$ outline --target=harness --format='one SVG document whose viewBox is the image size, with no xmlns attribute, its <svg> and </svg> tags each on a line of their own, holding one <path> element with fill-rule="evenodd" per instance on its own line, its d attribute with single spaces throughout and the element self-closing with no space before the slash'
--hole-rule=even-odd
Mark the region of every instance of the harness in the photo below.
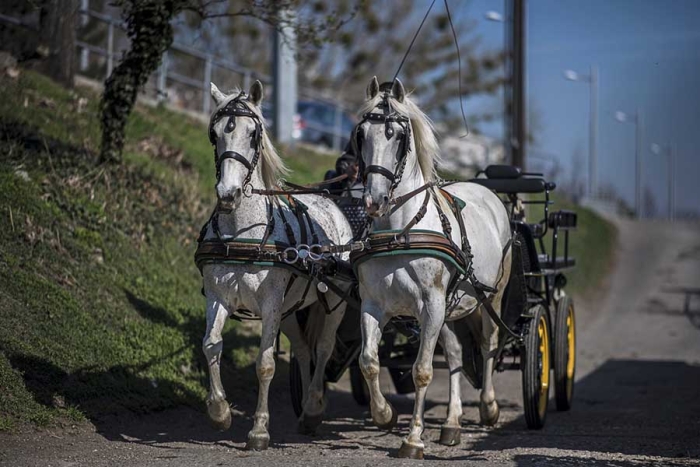
<svg viewBox="0 0 700 467">
<path fill-rule="evenodd" d="M 285 289 L 285 296 L 289 293 L 297 277 L 304 277 L 307 281 L 306 287 L 300 300 L 282 315 L 282 319 L 297 311 L 305 302 L 313 279 L 323 280 L 326 276 L 324 269 L 336 271 L 342 270 L 335 259 L 323 259 L 319 238 L 306 205 L 289 194 L 266 194 L 267 200 L 267 221 L 262 239 L 239 239 L 221 233 L 219 225 L 220 208 L 217 206 L 208 220 L 201 229 L 194 261 L 202 274 L 205 264 L 245 264 L 269 267 L 280 267 L 288 270 L 294 274 Z M 209 136 L 211 144 L 216 146 L 216 135 L 212 127 L 222 119 L 228 117 L 224 132 L 231 132 L 236 126 L 236 117 L 253 118 L 256 127 L 251 137 L 251 148 L 255 150 L 251 162 L 235 151 L 225 151 L 219 156 L 214 148 L 217 182 L 220 181 L 222 162 L 227 159 L 233 159 L 243 164 L 249 170 L 244 181 L 244 195 L 250 196 L 257 191 L 249 184 L 257 165 L 262 147 L 262 124 L 258 116 L 245 103 L 247 96 L 242 92 L 213 115 L 209 127 Z M 287 242 L 270 242 L 269 238 L 275 230 L 275 205 L 279 217 L 283 224 Z M 287 206 L 293 213 L 299 225 L 300 237 L 298 242 L 282 205 Z M 234 319 L 256 319 L 250 311 L 239 309 L 231 313 Z M 326 283 L 325 286 L 332 289 L 341 299 L 349 299 L 348 293 L 331 283 Z M 320 299 L 329 313 L 339 306 L 340 302 L 331 309 L 324 296 L 320 294 Z M 204 239 L 210 227 L 216 237 Z"/>
<path fill-rule="evenodd" d="M 416 214 L 402 230 L 372 231 L 373 218 L 369 217 L 361 237 L 365 239 L 363 248 L 351 252 L 350 259 L 355 271 L 359 265 L 373 257 L 404 255 L 415 255 L 435 257 L 453 265 L 457 270 L 457 274 L 452 278 L 447 290 L 447 310 L 453 310 L 462 298 L 457 293 L 460 285 L 467 280 L 472 285 L 476 298 L 484 307 L 491 318 L 501 330 L 515 339 L 518 343 L 523 343 L 523 337 L 510 330 L 495 311 L 486 293 L 495 294 L 497 289 L 482 283 L 476 277 L 473 267 L 473 256 L 461 212 L 465 205 L 463 201 L 447 192 L 444 187 L 454 182 L 443 183 L 429 182 L 407 194 L 393 198 L 393 192 L 400 182 L 404 172 L 410 147 L 411 126 L 408 117 L 396 113 L 391 107 L 389 99 L 392 83 L 383 83 L 380 88 L 384 93 L 379 107 L 383 109 L 383 113 L 365 113 L 355 129 L 352 140 L 366 184 L 368 174 L 376 173 L 385 177 L 391 182 L 389 196 L 392 207 L 390 215 L 397 211 L 401 206 L 421 192 L 425 192 L 423 203 Z M 362 144 L 364 137 L 362 126 L 365 122 L 385 124 L 385 138 L 391 139 L 395 132 L 392 123 L 398 123 L 403 130 L 397 137 L 402 138 L 396 155 L 397 163 L 393 172 L 379 164 L 366 166 L 362 154 Z M 443 233 L 427 230 L 411 230 L 424 218 L 432 196 L 442 225 Z M 442 210 L 437 199 L 438 194 L 435 186 L 447 201 L 458 224 L 461 245 L 456 245 L 452 239 L 452 227 L 448 218 Z M 512 243 L 512 238 L 503 249 L 503 259 Z"/>
</svg>

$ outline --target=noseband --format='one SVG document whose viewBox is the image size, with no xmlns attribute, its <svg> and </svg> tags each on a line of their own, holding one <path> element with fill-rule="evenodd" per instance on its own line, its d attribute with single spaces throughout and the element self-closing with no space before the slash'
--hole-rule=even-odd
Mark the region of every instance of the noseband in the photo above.
<svg viewBox="0 0 700 467">
<path fill-rule="evenodd" d="M 363 177 L 363 183 L 366 185 L 368 175 L 374 173 L 381 175 L 388 179 L 391 183 L 389 194 L 390 198 L 394 190 L 400 182 L 406 165 L 408 152 L 410 151 L 411 128 L 409 118 L 399 114 L 391 108 L 389 101 L 389 92 L 385 92 L 382 101 L 378 106 L 384 109 L 384 113 L 369 112 L 364 114 L 362 119 L 355 128 L 352 140 Z M 383 123 L 385 126 L 385 137 L 389 140 L 396 134 L 392 124 L 397 122 L 403 131 L 396 137 L 400 138 L 400 145 L 396 156 L 397 164 L 393 172 L 385 167 L 378 165 L 370 165 L 366 166 L 362 154 L 362 141 L 364 137 L 362 126 L 365 122 L 376 123 Z"/>
<path fill-rule="evenodd" d="M 242 92 L 221 108 L 212 116 L 209 127 L 209 138 L 211 143 L 214 148 L 214 156 L 216 167 L 216 176 L 217 182 L 220 181 L 222 163 L 227 159 L 232 159 L 239 162 L 245 166 L 248 172 L 244 180 L 243 187 L 244 194 L 249 191 L 248 187 L 253 174 L 258 162 L 261 150 L 263 146 L 262 137 L 262 123 L 258 115 L 249 108 L 245 102 L 248 102 L 246 92 Z M 224 130 L 225 133 L 230 133 L 236 128 L 236 117 L 245 117 L 252 118 L 255 123 L 255 129 L 251 138 L 251 148 L 255 150 L 251 161 L 247 160 L 242 154 L 234 151 L 225 151 L 219 156 L 216 151 L 216 134 L 213 126 L 225 117 L 229 118 Z"/>
</svg>

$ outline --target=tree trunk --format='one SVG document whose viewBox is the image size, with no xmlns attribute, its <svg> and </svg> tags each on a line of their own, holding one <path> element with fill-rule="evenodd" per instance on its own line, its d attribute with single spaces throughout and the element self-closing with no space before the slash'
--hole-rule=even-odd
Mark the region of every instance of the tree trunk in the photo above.
<svg viewBox="0 0 700 467">
<path fill-rule="evenodd" d="M 123 59 L 106 81 L 101 104 L 102 139 L 101 160 L 107 162 L 120 162 L 124 145 L 126 124 L 137 99 L 139 90 L 143 87 L 152 73 L 156 71 L 162 59 L 163 54 L 173 42 L 173 29 L 169 21 L 178 13 L 177 7 L 171 2 L 156 0 L 143 0 L 139 2 L 129 1 L 124 5 L 131 45 Z"/>
<path fill-rule="evenodd" d="M 41 6 L 40 21 L 40 43 L 48 52 L 47 58 L 41 68 L 44 73 L 64 86 L 72 88 L 74 84 L 75 64 L 76 21 L 79 4 L 77 0 L 45 0 Z"/>
</svg>

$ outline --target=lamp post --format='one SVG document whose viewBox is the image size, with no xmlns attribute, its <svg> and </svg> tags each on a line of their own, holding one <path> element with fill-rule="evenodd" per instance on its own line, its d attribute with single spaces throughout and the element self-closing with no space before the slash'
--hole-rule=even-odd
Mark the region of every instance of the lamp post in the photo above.
<svg viewBox="0 0 700 467">
<path fill-rule="evenodd" d="M 638 108 L 634 114 L 629 114 L 619 110 L 615 112 L 614 116 L 617 121 L 623 123 L 631 123 L 635 125 L 635 204 L 636 216 L 638 219 L 643 217 L 642 212 L 641 186 L 642 176 L 641 140 L 641 134 L 642 120 L 640 112 Z"/>
<path fill-rule="evenodd" d="M 666 152 L 668 167 L 667 166 L 668 204 L 668 219 L 673 222 L 674 218 L 675 205 L 674 174 L 674 146 L 670 143 L 664 145 L 653 143 L 649 146 L 653 154 L 660 155 L 664 152 Z"/>
<path fill-rule="evenodd" d="M 588 192 L 588 196 L 594 198 L 597 193 L 597 142 L 598 120 L 598 69 L 596 65 L 591 65 L 589 75 L 580 74 L 572 70 L 565 70 L 563 74 L 566 80 L 581 82 L 589 84 L 589 157 Z"/>
</svg>

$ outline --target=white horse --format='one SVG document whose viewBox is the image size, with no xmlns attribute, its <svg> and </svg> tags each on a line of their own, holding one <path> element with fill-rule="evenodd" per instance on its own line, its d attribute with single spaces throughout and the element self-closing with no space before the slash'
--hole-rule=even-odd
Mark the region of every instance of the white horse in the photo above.
<svg viewBox="0 0 700 467">
<path fill-rule="evenodd" d="M 412 374 L 416 389 L 415 404 L 409 432 L 399 451 L 399 457 L 422 458 L 424 445 L 422 441 L 424 404 L 427 388 L 433 378 L 433 355 L 438 338 L 444 348 L 450 372 L 450 395 L 447 419 L 442 427 L 441 440 L 447 445 L 458 444 L 462 411 L 460 392 L 461 346 L 451 321 L 466 317 L 472 329 L 481 329 L 480 343 L 484 362 L 480 409 L 481 423 L 495 425 L 499 415 L 492 378 L 499 329 L 474 297 L 474 290 L 469 282 L 463 282 L 459 289 L 464 292 L 457 306 L 446 312 L 446 290 L 458 269 L 451 263 L 426 254 L 404 254 L 391 256 L 372 257 L 357 266 L 360 294 L 362 299 L 361 322 L 363 340 L 359 363 L 370 391 L 372 416 L 376 426 L 389 428 L 395 424 L 397 413 L 380 391 L 378 348 L 384 326 L 394 316 L 413 316 L 420 322 L 421 340 Z M 375 76 L 367 88 L 367 99 L 360 113 L 367 116 L 358 128 L 360 156 L 365 167 L 365 204 L 375 232 L 382 230 L 402 230 L 414 220 L 424 200 L 424 191 L 400 206 L 392 202 L 436 179 L 435 167 L 439 160 L 439 149 L 432 125 L 426 115 L 408 98 L 400 81 L 380 87 Z M 449 193 L 463 200 L 466 205 L 461 211 L 472 250 L 475 275 L 482 283 L 497 289 L 492 299 L 494 309 L 500 315 L 501 298 L 510 274 L 511 258 L 509 246 L 511 231 L 507 212 L 501 200 L 488 189 L 473 183 L 455 183 L 446 188 Z M 443 229 L 435 201 L 437 199 L 452 225 L 452 240 L 458 245 L 462 244 L 457 221 L 437 190 L 430 188 L 433 197 L 423 218 L 412 229 L 425 229 L 442 233 Z M 402 151 L 406 158 L 402 177 L 392 191 L 392 176 L 400 173 Z M 382 115 L 396 117 L 383 120 Z"/>
<path fill-rule="evenodd" d="M 209 365 L 210 389 L 207 399 L 208 415 L 218 429 L 227 429 L 231 422 L 231 413 L 220 378 L 220 360 L 222 349 L 222 329 L 227 318 L 237 310 L 247 310 L 262 320 L 262 333 L 256 369 L 259 382 L 258 403 L 254 417 L 254 425 L 248 436 L 247 449 L 264 450 L 269 446 L 269 421 L 268 398 L 269 386 L 275 372 L 274 344 L 280 328 L 289 339 L 301 369 L 304 402 L 299 424 L 300 431 L 313 431 L 321 422 L 324 409 L 324 370 L 335 344 L 335 334 L 345 312 L 345 303 L 327 316 L 323 309 L 313 306 L 305 336 L 294 316 L 282 319 L 283 315 L 293 307 L 301 309 L 317 301 L 317 287 L 300 275 L 287 290 L 294 273 L 288 269 L 254 264 L 227 264 L 215 261 L 204 264 L 202 271 L 206 306 L 207 329 L 202 345 Z M 252 189 L 276 189 L 278 176 L 287 171 L 266 133 L 260 105 L 263 97 L 263 87 L 258 80 L 252 86 L 248 95 L 242 93 L 224 94 L 212 82 L 211 94 L 217 106 L 210 123 L 210 137 L 215 147 L 218 180 L 216 185 L 218 220 L 207 227 L 204 239 L 210 240 L 223 237 L 249 241 L 254 245 L 265 237 L 272 215 L 275 227 L 269 232 L 269 242 L 289 242 L 287 225 L 291 227 L 295 240 L 303 238 L 302 229 L 290 207 L 275 197 L 252 194 Z M 351 228 L 341 211 L 331 201 L 315 195 L 302 195 L 297 198 L 306 206 L 319 242 L 345 244 L 352 238 Z M 339 302 L 338 296 L 329 291 L 327 300 L 332 308 Z M 315 345 L 315 368 L 312 379 L 310 366 Z M 302 217 L 307 232 L 312 228 Z M 239 113 L 232 116 L 230 108 Z M 303 305 L 297 305 L 304 298 Z"/>
</svg>

